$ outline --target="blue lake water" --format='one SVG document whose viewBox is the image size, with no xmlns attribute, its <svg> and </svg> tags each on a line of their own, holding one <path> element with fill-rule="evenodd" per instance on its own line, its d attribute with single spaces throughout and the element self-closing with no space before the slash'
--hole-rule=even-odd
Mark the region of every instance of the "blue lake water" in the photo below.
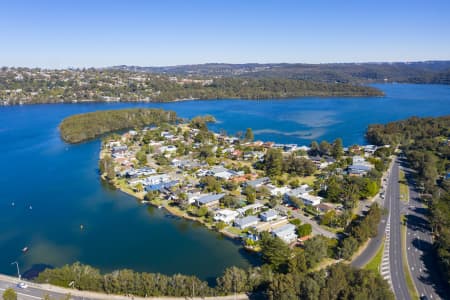
<svg viewBox="0 0 450 300">
<path fill-rule="evenodd" d="M 412 116 L 436 116 L 450 114 L 450 86 L 434 85 L 391 85 L 376 85 L 386 92 L 386 98 L 309 98 L 259 101 L 231 100 L 192 101 L 160 104 L 156 103 L 144 104 L 119 103 L 111 104 L 66 104 L 0 107 L 0 156 L 1 160 L 0 197 L 0 273 L 15 274 L 15 267 L 9 263 L 18 260 L 23 271 L 35 264 L 47 264 L 56 266 L 77 261 L 93 265 L 104 271 L 109 271 L 120 268 L 131 268 L 139 271 L 194 274 L 204 279 L 210 279 L 220 274 L 227 266 L 236 265 L 243 267 L 250 266 L 249 257 L 234 243 L 192 222 L 167 218 L 162 211 L 141 206 L 132 198 L 102 185 L 97 174 L 99 140 L 77 145 L 68 145 L 61 141 L 57 127 L 62 119 L 73 114 L 99 110 L 129 107 L 155 107 L 174 110 L 182 117 L 210 114 L 216 117 L 218 123 L 211 126 L 212 130 L 225 130 L 231 134 L 252 127 L 258 139 L 287 143 L 309 144 L 313 140 L 332 140 L 341 136 L 345 144 L 364 143 L 364 132 L 370 123 L 383 123 Z M 21 248 L 29 246 L 29 251 L 23 255 Z M 80 230 L 80 224 L 84 224 L 84 230 Z"/>
</svg>

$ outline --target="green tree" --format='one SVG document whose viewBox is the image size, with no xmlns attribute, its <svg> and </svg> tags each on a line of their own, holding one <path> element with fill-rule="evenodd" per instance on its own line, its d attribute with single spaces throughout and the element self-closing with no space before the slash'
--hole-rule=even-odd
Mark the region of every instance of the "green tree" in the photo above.
<svg viewBox="0 0 450 300">
<path fill-rule="evenodd" d="M 310 155 L 314 156 L 319 154 L 320 152 L 319 143 L 318 145 L 317 141 L 312 141 L 310 145 Z"/>
<path fill-rule="evenodd" d="M 3 299 L 6 300 L 17 300 L 17 295 L 13 288 L 7 288 L 3 293 Z"/>
<path fill-rule="evenodd" d="M 264 168 L 266 172 L 266 176 L 273 177 L 281 175 L 283 168 L 283 157 L 280 149 L 269 149 L 266 154 L 265 157 L 264 164 Z"/>
<path fill-rule="evenodd" d="M 261 233 L 261 243 L 260 241 L 262 257 L 263 261 L 267 263 L 273 267 L 273 269 L 279 271 L 286 270 L 289 259 L 291 255 L 291 252 L 287 244 L 280 239 L 272 236 L 266 232 Z"/>
<path fill-rule="evenodd" d="M 331 146 L 327 141 L 323 140 L 319 145 L 319 150 L 320 148 L 321 155 L 329 155 L 331 150 Z"/>
<path fill-rule="evenodd" d="M 245 194 L 247 198 L 247 202 L 251 204 L 254 203 L 255 203 L 256 197 L 256 189 L 249 185 L 246 185 L 243 191 L 243 194 Z"/>
<path fill-rule="evenodd" d="M 306 224 L 301 225 L 297 227 L 297 234 L 301 237 L 307 236 L 312 234 L 312 225 L 310 224 L 304 223 Z"/>
<path fill-rule="evenodd" d="M 341 246 L 339 250 L 340 254 L 340 258 L 346 259 L 346 260 L 351 258 L 352 256 L 358 248 L 359 247 L 359 243 L 358 242 L 354 237 L 350 236 L 350 237 L 345 238 L 342 242 Z"/>
<path fill-rule="evenodd" d="M 245 136 L 245 140 L 248 142 L 250 142 L 254 140 L 254 136 L 253 132 L 251 128 L 247 128 L 246 131 Z"/>
<path fill-rule="evenodd" d="M 328 245 L 327 240 L 325 237 L 321 236 L 314 236 L 314 237 L 306 241 L 305 241 L 304 245 L 305 255 L 307 262 L 308 267 L 311 268 L 313 267 L 323 259 L 328 256 L 327 255 Z"/>
<path fill-rule="evenodd" d="M 342 139 L 339 138 L 335 140 L 332 147 L 331 154 L 335 159 L 337 159 L 341 158 L 344 152 L 343 151 L 343 146 Z"/>
</svg>

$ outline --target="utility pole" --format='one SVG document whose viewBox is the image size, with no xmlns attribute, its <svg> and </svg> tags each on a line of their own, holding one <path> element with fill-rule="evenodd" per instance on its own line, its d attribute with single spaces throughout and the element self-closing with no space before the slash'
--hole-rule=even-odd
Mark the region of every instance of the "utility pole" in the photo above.
<svg viewBox="0 0 450 300">
<path fill-rule="evenodd" d="M 19 280 L 21 280 L 21 276 L 19 268 L 19 265 L 17 261 L 15 261 L 11 263 L 11 265 L 15 264 L 17 268 L 17 272 Z"/>
<path fill-rule="evenodd" d="M 195 286 L 194 285 L 194 281 L 192 281 L 192 299 L 194 299 L 195 295 L 195 289 L 194 291 Z"/>
</svg>

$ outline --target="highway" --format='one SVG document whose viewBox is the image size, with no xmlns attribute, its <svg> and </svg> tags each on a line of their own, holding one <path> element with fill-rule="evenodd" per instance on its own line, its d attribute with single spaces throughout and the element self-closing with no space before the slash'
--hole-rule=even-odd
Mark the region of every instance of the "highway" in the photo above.
<svg viewBox="0 0 450 300">
<path fill-rule="evenodd" d="M 402 259 L 403 255 L 401 233 L 401 213 L 402 205 L 400 200 L 399 177 L 399 165 L 397 157 L 388 180 L 388 185 L 386 191 L 386 197 L 389 201 L 390 235 L 389 256 L 390 278 L 396 299 L 406 300 L 411 298 L 409 294 L 403 269 L 403 261 Z"/>
<path fill-rule="evenodd" d="M 423 205 L 415 188 L 413 183 L 411 170 L 403 166 L 409 185 L 409 204 L 403 209 L 407 222 L 407 255 L 410 271 L 419 295 L 421 297 L 425 296 L 429 299 L 448 299 L 450 294 L 449 291 L 445 291 L 444 285 L 439 275 L 432 248 L 433 241 L 431 229 L 427 216 L 427 210 Z"/>
</svg>

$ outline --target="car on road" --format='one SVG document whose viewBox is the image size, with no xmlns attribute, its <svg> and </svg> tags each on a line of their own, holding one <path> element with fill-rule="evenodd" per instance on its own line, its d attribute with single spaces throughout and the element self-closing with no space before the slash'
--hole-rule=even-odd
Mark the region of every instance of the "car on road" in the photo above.
<svg viewBox="0 0 450 300">
<path fill-rule="evenodd" d="M 22 282 L 21 282 L 17 284 L 17 288 L 18 287 L 22 289 L 26 289 L 28 286 L 26 283 Z"/>
</svg>

